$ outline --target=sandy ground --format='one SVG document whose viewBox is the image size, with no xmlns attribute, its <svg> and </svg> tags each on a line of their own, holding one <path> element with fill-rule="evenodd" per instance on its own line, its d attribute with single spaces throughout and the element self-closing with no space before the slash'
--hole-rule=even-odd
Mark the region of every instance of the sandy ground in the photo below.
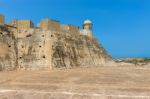
<svg viewBox="0 0 150 99">
<path fill-rule="evenodd" d="M 150 68 L 130 67 L 91 67 L 89 68 L 78 68 L 65 70 L 43 71 L 18 71 L 4 72 L 0 72 L 0 99 L 150 99 Z"/>
</svg>

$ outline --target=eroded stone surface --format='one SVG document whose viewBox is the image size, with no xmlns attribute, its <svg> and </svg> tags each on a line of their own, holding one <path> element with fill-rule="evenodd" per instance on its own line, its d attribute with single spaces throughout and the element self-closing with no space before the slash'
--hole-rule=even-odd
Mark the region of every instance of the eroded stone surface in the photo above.
<svg viewBox="0 0 150 99">
<path fill-rule="evenodd" d="M 63 67 L 68 68 L 70 68 L 78 66 L 100 66 L 111 60 L 110 56 L 109 56 L 105 50 L 92 35 L 92 28 L 93 24 L 88 22 L 89 23 L 85 22 L 84 21 L 83 30 L 81 30 L 77 27 L 72 25 L 66 25 L 62 26 L 58 21 L 52 20 L 42 20 L 40 23 L 40 27 L 34 27 L 34 24 L 29 20 L 15 20 L 6 25 L 7 24 L 0 25 L 0 70 L 12 70 L 16 69 L 27 70 L 46 70 L 50 69 Z"/>
</svg>

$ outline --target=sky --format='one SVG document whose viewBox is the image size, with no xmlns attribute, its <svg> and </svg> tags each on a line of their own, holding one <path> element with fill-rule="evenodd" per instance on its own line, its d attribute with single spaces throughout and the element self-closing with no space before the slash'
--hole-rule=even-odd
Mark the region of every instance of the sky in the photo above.
<svg viewBox="0 0 150 99">
<path fill-rule="evenodd" d="M 44 18 L 48 18 L 58 20 L 63 24 L 71 24 L 82 27 L 84 20 L 88 19 L 92 21 L 93 23 L 93 34 L 100 42 L 106 50 L 111 56 L 115 58 L 128 57 L 150 57 L 150 0 L 0 0 L 0 14 L 6 15 L 5 16 L 6 23 L 14 19 L 29 19 L 33 21 L 36 26 L 40 21 L 40 20 Z"/>
</svg>

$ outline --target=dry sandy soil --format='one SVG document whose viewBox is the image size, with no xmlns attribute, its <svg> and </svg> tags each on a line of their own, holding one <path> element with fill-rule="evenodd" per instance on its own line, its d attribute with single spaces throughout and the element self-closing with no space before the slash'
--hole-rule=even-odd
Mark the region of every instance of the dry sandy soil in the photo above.
<svg viewBox="0 0 150 99">
<path fill-rule="evenodd" d="M 43 71 L 18 71 L 4 72 L 0 72 L 0 99 L 150 99 L 150 68 L 128 67 L 91 67 L 89 68 L 78 68 L 65 70 Z"/>
</svg>

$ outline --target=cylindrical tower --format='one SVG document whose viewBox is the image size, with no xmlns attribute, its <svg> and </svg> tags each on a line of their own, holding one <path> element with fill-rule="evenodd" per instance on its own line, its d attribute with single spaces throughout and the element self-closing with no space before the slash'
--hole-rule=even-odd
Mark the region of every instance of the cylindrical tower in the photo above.
<svg viewBox="0 0 150 99">
<path fill-rule="evenodd" d="M 92 32 L 93 26 L 92 22 L 90 20 L 86 20 L 85 22 L 84 20 L 83 28 L 84 32 L 87 32 L 85 34 L 89 36 L 92 36 Z"/>
<path fill-rule="evenodd" d="M 83 29 L 85 29 L 92 30 L 93 25 L 91 21 L 90 20 L 86 20 L 85 22 L 84 20 Z"/>
</svg>

